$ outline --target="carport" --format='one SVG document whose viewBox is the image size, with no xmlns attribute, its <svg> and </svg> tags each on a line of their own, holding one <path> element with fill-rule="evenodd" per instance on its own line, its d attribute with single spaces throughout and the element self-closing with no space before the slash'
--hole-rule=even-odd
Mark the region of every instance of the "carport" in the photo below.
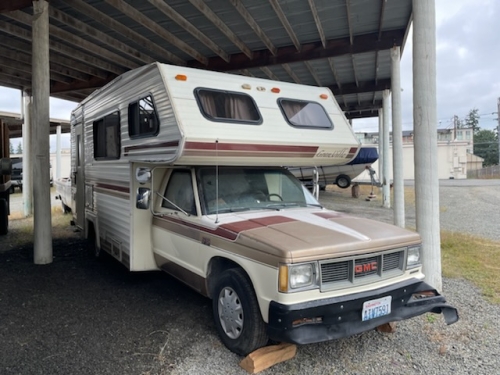
<svg viewBox="0 0 500 375">
<path fill-rule="evenodd" d="M 155 61 L 289 82 L 330 87 L 348 119 L 378 116 L 382 138 L 380 146 L 384 207 L 390 208 L 390 183 L 383 177 L 389 175 L 388 166 L 389 132 L 392 126 L 394 156 L 393 163 L 395 225 L 404 226 L 404 192 L 402 172 L 402 137 L 399 60 L 411 25 L 413 29 L 413 87 L 415 155 L 415 183 L 417 206 L 417 231 L 422 235 L 424 246 L 424 270 L 430 283 L 441 289 L 438 180 L 436 157 L 437 152 L 436 125 L 435 8 L 433 0 L 215 0 L 208 2 L 200 0 L 86 0 L 18 0 L 0 3 L 0 85 L 22 90 L 24 103 L 23 132 L 24 149 L 29 150 L 27 170 L 33 170 L 31 190 L 27 184 L 26 194 L 33 192 L 34 238 L 34 259 L 37 264 L 52 263 L 52 245 L 50 212 L 49 173 L 49 96 L 78 102 L 119 75 L 133 68 Z"/>
</svg>

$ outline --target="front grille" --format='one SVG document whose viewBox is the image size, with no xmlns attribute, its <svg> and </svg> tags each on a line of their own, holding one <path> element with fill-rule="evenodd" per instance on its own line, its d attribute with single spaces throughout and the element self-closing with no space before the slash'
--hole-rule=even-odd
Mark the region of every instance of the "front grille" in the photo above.
<svg viewBox="0 0 500 375">
<path fill-rule="evenodd" d="M 400 275 L 404 272 L 405 249 L 400 249 L 376 254 L 371 256 L 353 257 L 348 259 L 324 261 L 320 262 L 320 283 L 322 291 L 349 287 L 378 281 Z"/>
</svg>

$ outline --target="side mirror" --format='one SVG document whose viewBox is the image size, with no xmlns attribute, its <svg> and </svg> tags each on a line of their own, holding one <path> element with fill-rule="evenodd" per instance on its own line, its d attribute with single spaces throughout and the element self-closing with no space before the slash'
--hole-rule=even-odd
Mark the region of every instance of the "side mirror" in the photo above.
<svg viewBox="0 0 500 375">
<path fill-rule="evenodd" d="M 142 187 L 138 189 L 138 191 L 136 199 L 136 208 L 139 209 L 149 209 L 150 193 L 150 189 L 148 188 L 142 188 Z"/>
</svg>

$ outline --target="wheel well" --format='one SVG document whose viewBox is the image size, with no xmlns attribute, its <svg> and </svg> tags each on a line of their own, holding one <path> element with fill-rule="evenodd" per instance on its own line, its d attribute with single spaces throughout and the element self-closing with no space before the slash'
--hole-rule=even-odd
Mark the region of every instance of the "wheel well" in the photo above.
<svg viewBox="0 0 500 375">
<path fill-rule="evenodd" d="M 223 272 L 228 269 L 237 268 L 244 269 L 240 265 L 233 261 L 226 258 L 220 257 L 215 257 L 210 260 L 207 271 L 207 287 L 208 297 L 212 299 L 213 289 L 215 286 L 217 280 L 217 276 Z"/>
</svg>

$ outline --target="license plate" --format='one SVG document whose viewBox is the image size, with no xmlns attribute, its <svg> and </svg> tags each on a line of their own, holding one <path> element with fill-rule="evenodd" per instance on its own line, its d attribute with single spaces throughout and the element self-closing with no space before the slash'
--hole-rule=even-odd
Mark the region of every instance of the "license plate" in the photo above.
<svg viewBox="0 0 500 375">
<path fill-rule="evenodd" d="M 392 296 L 387 296 L 381 298 L 368 301 L 364 302 L 363 304 L 362 317 L 362 321 L 365 321 L 391 314 L 391 306 Z"/>
</svg>

